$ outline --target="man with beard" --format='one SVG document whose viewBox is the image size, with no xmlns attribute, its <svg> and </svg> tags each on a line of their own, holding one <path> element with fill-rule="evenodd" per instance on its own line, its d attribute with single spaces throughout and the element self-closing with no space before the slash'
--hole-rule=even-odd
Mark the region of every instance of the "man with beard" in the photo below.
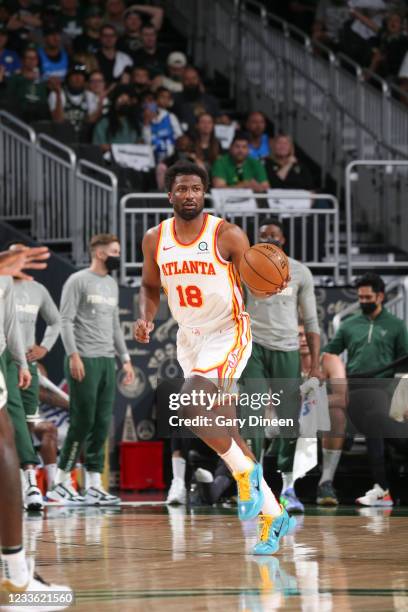
<svg viewBox="0 0 408 612">
<path fill-rule="evenodd" d="M 279 418 L 292 418 L 297 425 L 301 404 L 300 396 L 301 368 L 298 335 L 299 309 L 304 319 L 306 337 L 310 352 L 309 368 L 305 375 L 310 378 L 322 379 L 319 362 L 320 354 L 320 334 L 312 274 L 306 266 L 293 258 L 289 258 L 290 274 L 291 278 L 286 289 L 277 295 L 262 300 L 248 292 L 246 303 L 251 319 L 254 342 L 251 356 L 240 380 L 240 386 L 243 391 L 250 392 L 254 385 L 261 388 L 265 393 L 283 390 L 280 396 L 280 404 L 275 408 Z M 298 432 L 296 424 L 292 429 L 287 428 L 283 436 L 277 440 L 277 465 L 282 477 L 282 491 L 280 501 L 288 511 L 303 512 L 305 507 L 295 494 L 293 474 L 293 464 Z M 259 241 L 284 248 L 285 240 L 280 221 L 275 218 L 264 219 L 259 231 Z M 264 436 L 264 429 L 259 427 L 254 443 L 257 447 L 257 454 L 260 454 Z"/>
<path fill-rule="evenodd" d="M 133 384 L 134 373 L 119 321 L 119 292 L 117 283 L 109 274 L 120 267 L 120 246 L 118 238 L 112 234 L 94 235 L 90 243 L 91 267 L 72 274 L 64 285 L 61 298 L 61 335 L 66 353 L 66 374 L 69 386 L 70 406 L 70 425 L 60 456 L 57 473 L 53 487 L 47 494 L 48 501 L 70 505 L 109 505 L 121 503 L 119 499 L 103 489 L 101 476 L 104 466 L 104 447 L 109 431 L 116 388 L 115 353 L 120 357 L 124 374 L 123 384 Z M 71 473 L 84 446 L 84 462 L 86 470 L 85 497 L 78 494 L 71 484 Z"/>
<path fill-rule="evenodd" d="M 370 490 L 356 500 L 358 504 L 369 506 L 393 506 L 386 474 L 384 442 L 382 427 L 377 424 L 376 414 L 388 414 L 391 396 L 390 379 L 394 376 L 395 367 L 386 367 L 397 359 L 408 355 L 408 334 L 406 324 L 387 310 L 383 305 L 385 294 L 385 285 L 381 277 L 374 273 L 367 273 L 356 282 L 361 312 L 353 315 L 343 321 L 334 337 L 322 350 L 326 353 L 340 354 L 347 349 L 347 374 L 362 375 L 354 381 L 349 380 L 349 413 L 351 420 L 358 430 L 365 435 L 373 486 Z M 364 377 L 364 373 L 378 369 L 382 370 L 373 377 Z"/>
<path fill-rule="evenodd" d="M 236 132 L 232 142 L 228 153 L 216 159 L 212 166 L 213 188 L 246 188 L 251 189 L 256 192 L 264 192 L 268 190 L 269 186 L 264 166 L 260 161 L 249 156 L 249 142 L 247 134 L 242 132 Z"/>
<path fill-rule="evenodd" d="M 184 69 L 182 79 L 183 91 L 176 94 L 174 100 L 173 112 L 177 115 L 181 123 L 187 125 L 189 130 L 193 130 L 196 124 L 198 118 L 202 113 L 206 112 L 216 117 L 220 114 L 218 101 L 214 97 L 209 94 L 205 93 L 198 71 L 193 67 L 189 66 Z"/>
<path fill-rule="evenodd" d="M 248 520 L 260 515 L 260 537 L 253 554 L 274 554 L 279 548 L 280 538 L 290 530 L 290 519 L 285 509 L 280 506 L 263 478 L 262 468 L 241 437 L 235 420 L 236 412 L 234 402 L 225 401 L 225 394 L 235 390 L 235 384 L 250 357 L 252 343 L 249 316 L 245 311 L 238 270 L 242 257 L 249 247 L 248 238 L 239 227 L 203 212 L 205 195 L 209 182 L 206 170 L 189 162 L 179 162 L 166 171 L 165 184 L 175 215 L 145 233 L 142 246 L 144 257 L 139 303 L 140 318 L 135 324 L 134 335 L 137 342 L 148 343 L 154 327 L 153 321 L 160 305 L 160 289 L 162 285 L 167 296 L 171 312 L 180 327 L 177 336 L 177 358 L 183 370 L 185 380 L 179 397 L 183 398 L 182 413 L 178 412 L 181 426 L 186 419 L 185 425 L 219 455 L 231 470 L 238 486 L 238 513 L 241 520 Z M 232 423 L 219 424 L 219 416 L 228 416 Z M 219 395 L 212 410 L 207 397 Z"/>
</svg>

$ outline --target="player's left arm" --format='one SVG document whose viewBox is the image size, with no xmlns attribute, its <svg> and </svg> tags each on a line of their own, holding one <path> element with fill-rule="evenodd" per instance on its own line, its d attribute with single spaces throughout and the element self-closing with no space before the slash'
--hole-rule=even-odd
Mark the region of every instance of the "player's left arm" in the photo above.
<svg viewBox="0 0 408 612">
<path fill-rule="evenodd" d="M 45 287 L 41 286 L 41 288 L 43 295 L 40 311 L 41 316 L 47 325 L 40 345 L 35 345 L 31 347 L 27 353 L 27 360 L 31 362 L 42 359 L 51 350 L 58 338 L 61 328 L 61 318 L 57 307 L 48 291 Z"/>
<path fill-rule="evenodd" d="M 318 318 L 314 288 L 313 278 L 309 269 L 302 265 L 301 274 L 302 272 L 302 280 L 298 296 L 298 304 L 302 313 L 304 322 L 305 332 L 307 342 L 311 355 L 311 368 L 308 376 L 317 378 L 320 380 L 324 378 L 320 368 L 320 330 L 318 322 Z"/>
<path fill-rule="evenodd" d="M 324 375 L 330 382 L 330 387 L 331 391 L 328 396 L 329 406 L 331 408 L 339 408 L 346 410 L 348 402 L 348 390 L 345 366 L 341 358 L 337 355 L 325 353 L 322 359 L 322 367 Z"/>
</svg>

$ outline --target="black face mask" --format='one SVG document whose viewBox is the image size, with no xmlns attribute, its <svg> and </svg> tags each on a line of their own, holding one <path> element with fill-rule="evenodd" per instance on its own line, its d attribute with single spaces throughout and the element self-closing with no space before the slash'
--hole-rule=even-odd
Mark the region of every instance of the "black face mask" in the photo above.
<svg viewBox="0 0 408 612">
<path fill-rule="evenodd" d="M 369 302 L 367 303 L 360 303 L 360 307 L 363 313 L 363 314 L 367 315 L 371 314 L 376 310 L 377 306 L 377 304 L 373 302 Z"/>
<path fill-rule="evenodd" d="M 106 260 L 105 261 L 105 265 L 107 269 L 109 272 L 117 270 L 120 268 L 120 257 L 118 256 L 108 256 Z"/>
<path fill-rule="evenodd" d="M 269 237 L 267 238 L 261 238 L 260 241 L 261 243 L 265 243 L 274 245 L 281 249 L 282 249 L 282 244 L 278 239 L 274 239 L 274 238 Z"/>
<path fill-rule="evenodd" d="M 186 86 L 188 87 L 184 87 L 183 93 L 186 100 L 191 101 L 197 100 L 200 96 L 201 94 L 200 87 L 198 86 Z"/>
</svg>

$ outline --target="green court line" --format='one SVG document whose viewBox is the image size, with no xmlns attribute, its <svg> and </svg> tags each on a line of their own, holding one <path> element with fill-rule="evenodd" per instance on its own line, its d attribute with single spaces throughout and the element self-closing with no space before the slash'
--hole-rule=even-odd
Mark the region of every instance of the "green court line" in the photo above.
<svg viewBox="0 0 408 612">
<path fill-rule="evenodd" d="M 211 596 L 236 596 L 245 595 L 258 596 L 266 592 L 262 589 L 240 588 L 213 588 L 209 589 L 172 589 L 150 590 L 141 589 L 131 590 L 106 590 L 76 591 L 75 596 L 77 601 L 86 600 L 94 600 L 103 601 L 125 599 L 140 599 L 171 598 L 182 597 L 180 598 Z M 361 588 L 339 589 L 322 589 L 317 590 L 319 595 L 323 595 L 330 594 L 334 596 L 369 597 L 390 597 L 395 595 L 408 597 L 408 589 L 375 589 Z M 301 596 L 316 595 L 315 589 L 302 589 L 304 590 L 292 589 L 278 588 L 274 591 L 282 593 L 286 597 L 294 597 Z"/>
</svg>

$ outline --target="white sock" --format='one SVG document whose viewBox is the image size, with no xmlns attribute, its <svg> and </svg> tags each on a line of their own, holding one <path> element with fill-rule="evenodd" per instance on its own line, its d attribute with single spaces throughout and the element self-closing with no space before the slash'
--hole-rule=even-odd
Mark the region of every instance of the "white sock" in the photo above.
<svg viewBox="0 0 408 612">
<path fill-rule="evenodd" d="M 101 474 L 102 473 L 85 470 L 85 489 L 88 489 L 90 487 L 101 488 L 102 484 Z"/>
<path fill-rule="evenodd" d="M 57 470 L 57 466 L 54 462 L 53 464 L 49 464 L 45 465 L 45 469 L 47 477 L 47 489 L 50 490 L 53 485 L 56 476 Z"/>
<path fill-rule="evenodd" d="M 195 472 L 195 477 L 197 481 L 197 482 L 204 483 L 212 483 L 214 480 L 213 474 L 209 471 L 203 468 L 198 468 Z"/>
<path fill-rule="evenodd" d="M 324 482 L 328 481 L 332 482 L 341 456 L 341 450 L 331 450 L 323 448 L 322 451 L 322 473 L 321 477 L 319 481 L 319 485 Z"/>
<path fill-rule="evenodd" d="M 57 485 L 71 479 L 71 473 L 60 469 L 61 468 L 57 468 L 57 469 L 54 481 L 54 485 Z"/>
<path fill-rule="evenodd" d="M 262 513 L 274 516 L 278 516 L 282 513 L 282 509 L 278 501 L 274 495 L 270 488 L 263 477 L 261 484 L 261 489 L 264 495 L 264 502 L 262 508 Z"/>
<path fill-rule="evenodd" d="M 232 439 L 230 449 L 225 453 L 219 455 L 224 461 L 231 470 L 233 472 L 244 472 L 252 469 L 254 464 L 252 460 L 244 454 L 241 448 L 237 444 L 234 439 Z"/>
<path fill-rule="evenodd" d="M 185 479 L 186 465 L 186 460 L 182 457 L 175 456 L 177 457 L 172 457 L 172 462 L 173 478 L 179 478 L 183 480 L 183 483 Z"/>
<path fill-rule="evenodd" d="M 282 491 L 286 491 L 287 489 L 294 488 L 294 484 L 293 473 L 291 472 L 282 472 L 282 480 L 283 482 Z"/>
<path fill-rule="evenodd" d="M 36 472 L 35 468 L 29 468 L 25 470 L 23 470 L 24 476 L 26 480 L 27 486 L 37 486 Z"/>
<path fill-rule="evenodd" d="M 1 553 L 1 558 L 3 565 L 3 577 L 5 581 L 10 581 L 14 586 L 23 587 L 28 583 L 30 579 L 24 549 L 23 549 L 18 552 L 9 554 Z"/>
</svg>

